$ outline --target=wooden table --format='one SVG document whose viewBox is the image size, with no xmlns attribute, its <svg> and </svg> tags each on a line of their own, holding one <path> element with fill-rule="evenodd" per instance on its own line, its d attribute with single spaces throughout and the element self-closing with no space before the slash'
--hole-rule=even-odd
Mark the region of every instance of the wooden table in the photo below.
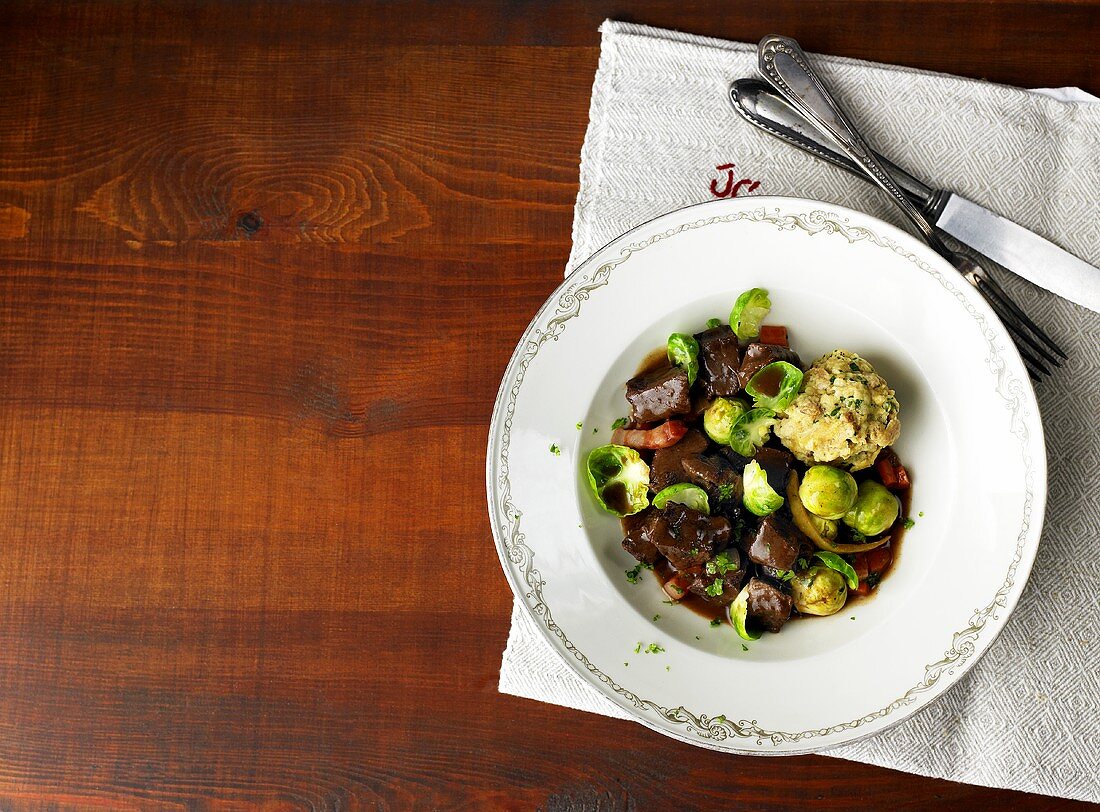
<svg viewBox="0 0 1100 812">
<path fill-rule="evenodd" d="M 487 524 L 482 472 L 490 407 L 514 341 L 563 273 L 598 41 L 597 24 L 608 16 L 753 41 L 772 30 L 793 34 L 808 48 L 1033 86 L 1074 84 L 1100 92 L 1095 55 L 1100 4 L 863 0 L 808 10 L 797 0 L 764 3 L 476 3 L 417 3 L 4 4 L 0 17 L 0 555 L 0 808 L 408 808 L 780 808 L 1073 807 L 1070 803 L 931 780 L 818 756 L 778 760 L 728 757 L 670 741 L 639 726 L 498 694 L 496 686 L 512 603 Z"/>
</svg>

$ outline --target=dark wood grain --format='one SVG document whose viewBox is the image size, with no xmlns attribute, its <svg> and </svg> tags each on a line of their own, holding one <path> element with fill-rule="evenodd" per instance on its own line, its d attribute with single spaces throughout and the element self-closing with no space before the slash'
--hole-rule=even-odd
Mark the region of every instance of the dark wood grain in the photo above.
<svg viewBox="0 0 1100 812">
<path fill-rule="evenodd" d="M 630 724 L 501 695 L 495 689 L 511 603 L 485 517 L 482 470 L 488 418 L 500 374 L 523 327 L 558 281 L 568 252 L 577 169 L 603 17 L 616 17 L 751 41 L 774 29 L 795 35 L 809 48 L 1030 85 L 1078 84 L 1096 92 L 1097 3 L 876 2 L 747 4 L 474 2 L 461 5 L 418 3 L 4 4 L 0 9 L 0 660 L 0 807 L 29 809 L 462 808 L 628 809 L 637 808 L 1073 808 L 1072 803 L 964 786 L 821 757 L 768 760 L 733 758 L 689 747 Z"/>
</svg>

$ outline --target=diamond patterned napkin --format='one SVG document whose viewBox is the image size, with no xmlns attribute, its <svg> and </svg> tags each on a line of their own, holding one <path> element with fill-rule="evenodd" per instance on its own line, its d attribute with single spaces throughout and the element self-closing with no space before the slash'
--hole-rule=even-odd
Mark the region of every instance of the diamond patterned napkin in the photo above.
<svg viewBox="0 0 1100 812">
<path fill-rule="evenodd" d="M 1038 386 L 1049 460 L 1049 493 L 1044 533 L 1032 574 L 1013 617 L 989 651 L 953 689 L 915 717 L 874 738 L 832 750 L 831 755 L 946 779 L 1100 802 L 1100 444 L 1100 316 L 1004 272 L 1002 284 L 1070 354 L 1070 361 L 1050 380 Z M 755 46 L 607 21 L 582 155 L 570 268 L 622 232 L 661 213 L 713 198 L 753 194 L 788 194 L 842 204 L 902 225 L 891 203 L 870 185 L 755 130 L 735 116 L 725 96 L 730 80 L 755 74 Z M 814 64 L 877 149 L 928 183 L 949 188 L 1006 215 L 1096 265 L 1100 265 L 1100 104 L 1074 89 L 1038 93 L 961 78 L 841 58 L 814 57 Z M 498 684 L 500 691 L 615 717 L 624 712 L 563 665 L 518 602 Z"/>
</svg>

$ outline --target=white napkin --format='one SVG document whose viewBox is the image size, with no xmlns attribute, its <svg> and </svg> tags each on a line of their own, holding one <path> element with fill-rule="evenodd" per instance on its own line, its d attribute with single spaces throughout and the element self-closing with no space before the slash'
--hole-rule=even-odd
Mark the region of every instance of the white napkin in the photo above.
<svg viewBox="0 0 1100 812">
<path fill-rule="evenodd" d="M 1050 477 L 1046 525 L 1031 579 L 1010 622 L 982 660 L 948 694 L 913 718 L 873 739 L 834 749 L 831 755 L 945 779 L 1100 802 L 1100 477 L 1100 316 L 1004 273 L 1000 280 L 1071 356 L 1065 367 L 1037 389 L 1045 425 Z M 570 269 L 620 233 L 663 212 L 729 194 L 789 194 L 838 203 L 902 224 L 890 203 L 872 186 L 755 130 L 734 115 L 725 96 L 731 80 L 755 74 L 755 46 L 606 21 L 603 40 L 582 156 Z M 813 61 L 871 141 L 884 154 L 925 181 L 957 191 L 1022 224 L 1100 266 L 1100 103 L 1073 87 L 1033 92 L 956 77 L 821 55 Z M 498 683 L 500 691 L 619 718 L 625 713 L 563 665 L 518 602 Z"/>
</svg>

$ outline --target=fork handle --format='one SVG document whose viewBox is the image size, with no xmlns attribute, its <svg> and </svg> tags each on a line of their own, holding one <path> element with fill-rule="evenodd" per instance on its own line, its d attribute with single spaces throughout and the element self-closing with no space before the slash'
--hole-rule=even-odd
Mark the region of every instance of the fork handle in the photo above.
<svg viewBox="0 0 1100 812">
<path fill-rule="evenodd" d="M 847 115 L 827 90 L 820 78 L 810 66 L 805 54 L 794 39 L 770 34 L 761 40 L 757 48 L 759 68 L 764 76 L 796 110 L 830 135 L 851 159 L 881 188 L 893 197 L 903 212 L 931 247 L 954 264 L 954 255 L 940 239 L 926 216 L 904 193 L 856 129 Z"/>
</svg>

